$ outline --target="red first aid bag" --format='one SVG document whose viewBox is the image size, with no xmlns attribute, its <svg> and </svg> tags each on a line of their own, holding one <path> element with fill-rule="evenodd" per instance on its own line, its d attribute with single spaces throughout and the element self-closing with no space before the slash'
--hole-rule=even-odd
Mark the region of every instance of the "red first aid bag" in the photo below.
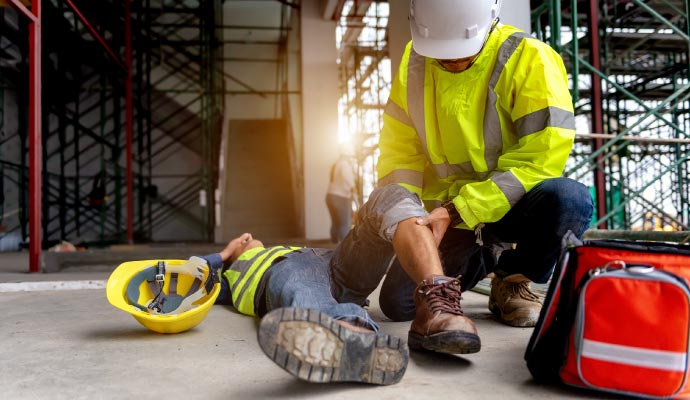
<svg viewBox="0 0 690 400">
<path fill-rule="evenodd" d="M 572 236 L 568 236 L 569 245 L 565 248 L 551 282 L 538 323 L 533 333 L 525 355 L 528 367 L 537 382 L 559 381 L 569 385 L 620 394 L 651 398 L 690 398 L 690 383 L 688 379 L 688 356 L 690 352 L 690 289 L 687 282 L 690 277 L 690 246 L 661 243 L 599 240 L 580 242 Z"/>
</svg>

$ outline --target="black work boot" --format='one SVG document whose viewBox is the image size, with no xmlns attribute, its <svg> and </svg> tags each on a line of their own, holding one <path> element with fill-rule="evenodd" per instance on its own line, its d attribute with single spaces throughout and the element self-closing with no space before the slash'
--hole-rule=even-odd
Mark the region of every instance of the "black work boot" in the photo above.
<svg viewBox="0 0 690 400">
<path fill-rule="evenodd" d="M 313 382 L 361 382 L 382 385 L 398 383 L 405 373 L 409 358 L 409 352 L 406 343 L 399 338 L 382 334 L 342 321 L 336 320 L 327 315 L 314 310 L 303 308 L 279 308 L 268 313 L 261 321 L 258 333 L 259 344 L 264 353 L 279 366 L 297 378 Z"/>
<path fill-rule="evenodd" d="M 423 280 L 415 290 L 414 299 L 416 310 L 416 315 L 409 332 L 408 341 L 410 349 L 423 349 L 452 354 L 465 354 L 478 352 L 482 346 L 474 323 L 464 315 L 460 305 L 461 295 L 460 283 L 458 279 L 442 276 L 430 276 Z"/>
</svg>

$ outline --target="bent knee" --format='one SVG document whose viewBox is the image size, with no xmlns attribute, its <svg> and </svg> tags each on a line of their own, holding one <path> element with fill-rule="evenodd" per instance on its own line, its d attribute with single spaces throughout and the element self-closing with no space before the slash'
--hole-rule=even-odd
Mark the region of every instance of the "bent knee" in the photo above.
<svg viewBox="0 0 690 400">
<path fill-rule="evenodd" d="M 568 178 L 555 178 L 543 182 L 541 189 L 544 195 L 549 197 L 554 205 L 563 210 L 577 210 L 581 212 L 586 212 L 590 213 L 593 207 L 592 198 L 588 189 L 584 184 Z"/>
<path fill-rule="evenodd" d="M 416 309 L 414 305 L 402 305 L 398 302 L 392 301 L 389 299 L 385 299 L 380 297 L 379 300 L 381 309 L 384 315 L 388 318 L 395 322 L 412 321 L 415 317 Z"/>
<path fill-rule="evenodd" d="M 398 223 L 406 219 L 428 215 L 428 213 L 424 208 L 423 203 L 417 195 L 398 185 L 388 185 L 375 189 L 367 202 L 360 211 L 359 216 L 359 221 L 363 224 L 370 224 L 380 238 L 390 242 L 394 236 Z"/>
</svg>

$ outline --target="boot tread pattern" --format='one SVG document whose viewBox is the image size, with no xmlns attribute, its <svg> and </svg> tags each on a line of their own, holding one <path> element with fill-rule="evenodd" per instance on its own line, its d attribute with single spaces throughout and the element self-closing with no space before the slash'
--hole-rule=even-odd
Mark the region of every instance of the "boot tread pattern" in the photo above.
<svg viewBox="0 0 690 400">
<path fill-rule="evenodd" d="M 401 379 L 406 369 L 409 354 L 406 343 L 398 338 L 380 334 L 358 332 L 345 328 L 329 316 L 314 310 L 290 308 L 283 308 L 267 314 L 262 320 L 258 334 L 259 344 L 266 355 L 290 374 L 304 380 L 314 382 L 361 382 L 385 385 L 396 383 Z"/>
</svg>

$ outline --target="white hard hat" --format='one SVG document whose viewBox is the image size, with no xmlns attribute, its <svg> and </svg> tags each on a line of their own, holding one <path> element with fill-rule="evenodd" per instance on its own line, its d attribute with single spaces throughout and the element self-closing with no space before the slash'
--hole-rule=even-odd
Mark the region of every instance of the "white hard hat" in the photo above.
<svg viewBox="0 0 690 400">
<path fill-rule="evenodd" d="M 481 49 L 488 31 L 500 12 L 502 0 L 410 0 L 410 12 L 409 19 L 414 50 L 419 54 L 427 57 L 439 59 L 455 59 L 468 57 L 477 54 Z"/>
</svg>

